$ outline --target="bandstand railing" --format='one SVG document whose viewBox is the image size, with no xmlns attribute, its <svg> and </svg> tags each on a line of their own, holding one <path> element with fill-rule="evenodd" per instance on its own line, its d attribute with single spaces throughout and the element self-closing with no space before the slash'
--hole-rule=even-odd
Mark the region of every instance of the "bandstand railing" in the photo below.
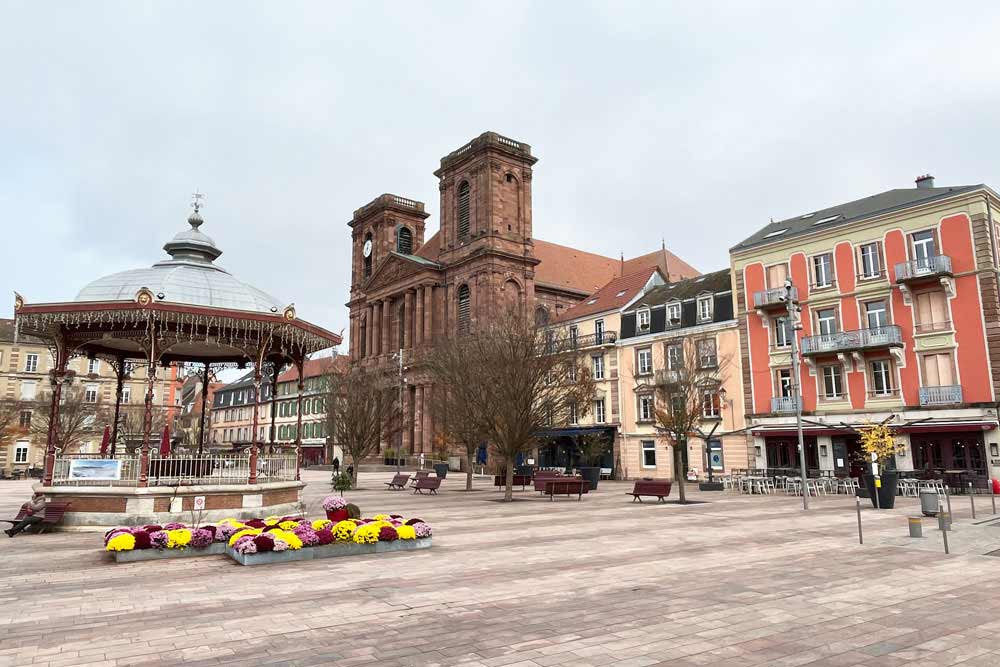
<svg viewBox="0 0 1000 667">
<path fill-rule="evenodd" d="M 148 464 L 148 486 L 236 485 L 250 483 L 250 454 L 176 455 L 161 457 L 151 452 Z M 122 455 L 114 458 L 120 462 L 120 479 L 115 480 L 70 478 L 71 461 L 76 460 L 94 460 L 109 459 L 98 454 L 73 454 L 56 456 L 52 485 L 70 486 L 140 486 L 140 455 Z M 275 454 L 271 455 L 258 455 L 256 462 L 256 482 L 295 481 L 297 469 L 295 454 Z"/>
</svg>

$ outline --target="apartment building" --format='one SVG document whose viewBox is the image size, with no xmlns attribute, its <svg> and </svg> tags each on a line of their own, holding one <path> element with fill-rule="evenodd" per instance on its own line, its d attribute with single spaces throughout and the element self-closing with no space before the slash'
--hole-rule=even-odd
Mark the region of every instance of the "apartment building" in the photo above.
<svg viewBox="0 0 1000 667">
<path fill-rule="evenodd" d="M 734 316 L 730 270 L 726 269 L 648 289 L 621 310 L 621 332 L 617 345 L 621 408 L 620 453 L 624 477 L 673 477 L 672 453 L 670 439 L 657 428 L 655 413 L 669 384 L 686 383 L 680 392 L 686 399 L 700 393 L 701 420 L 697 430 L 708 438 L 691 437 L 681 455 L 684 475 L 692 470 L 700 479 L 707 477 L 710 465 L 714 475 L 748 467 L 748 441 L 745 432 L 739 322 Z"/>
<path fill-rule="evenodd" d="M 42 341 L 27 335 L 15 336 L 14 319 L 0 319 L 0 401 L 17 412 L 17 425 L 0 440 L 0 465 L 6 474 L 41 469 L 47 442 L 30 425 L 48 414 L 50 385 L 48 374 L 54 363 L 49 349 Z M 80 453 L 96 453 L 99 449 L 104 427 L 112 422 L 118 374 L 108 361 L 76 357 L 70 361 L 69 368 L 73 373 L 68 393 L 84 402 L 93 413 L 75 448 Z M 158 377 L 154 390 L 154 406 L 164 411 L 167 423 L 171 423 L 179 407 L 180 387 L 176 382 L 176 368 L 157 369 Z M 142 405 L 145 393 L 145 368 L 127 376 L 123 384 L 122 406 Z"/>
<path fill-rule="evenodd" d="M 895 189 L 769 224 L 730 250 L 738 317 L 743 328 L 741 351 L 746 392 L 745 409 L 751 421 L 755 462 L 758 467 L 795 467 L 798 461 L 791 356 L 792 335 L 796 337 L 802 361 L 800 374 L 807 466 L 843 474 L 860 474 L 858 437 L 852 427 L 888 419 L 905 450 L 896 459 L 897 469 L 954 474 L 961 483 L 1000 475 L 996 399 L 1000 383 L 1000 308 L 997 291 L 997 194 L 985 185 L 936 187 L 931 176 L 922 176 L 913 188 Z M 799 311 L 791 323 L 785 299 L 785 280 L 790 280 Z"/>
</svg>

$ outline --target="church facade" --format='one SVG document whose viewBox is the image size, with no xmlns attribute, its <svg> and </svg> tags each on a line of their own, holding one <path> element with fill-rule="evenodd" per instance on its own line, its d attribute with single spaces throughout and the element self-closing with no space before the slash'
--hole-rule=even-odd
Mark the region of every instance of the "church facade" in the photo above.
<svg viewBox="0 0 1000 667">
<path fill-rule="evenodd" d="M 541 323 L 551 321 L 616 277 L 655 266 L 671 281 L 699 274 L 689 265 L 662 248 L 631 260 L 615 259 L 535 239 L 532 215 L 532 174 L 536 160 L 529 145 L 488 131 L 442 158 L 434 175 L 439 179 L 440 221 L 438 232 L 425 239 L 426 213 L 422 202 L 387 193 L 356 210 L 348 224 L 352 231 L 352 276 L 350 302 L 350 363 L 365 367 L 397 367 L 402 353 L 404 429 L 397 444 L 408 454 L 432 452 L 437 443 L 429 406 L 433 388 L 421 368 L 421 358 L 436 340 L 474 330 L 491 315 L 512 307 Z"/>
</svg>

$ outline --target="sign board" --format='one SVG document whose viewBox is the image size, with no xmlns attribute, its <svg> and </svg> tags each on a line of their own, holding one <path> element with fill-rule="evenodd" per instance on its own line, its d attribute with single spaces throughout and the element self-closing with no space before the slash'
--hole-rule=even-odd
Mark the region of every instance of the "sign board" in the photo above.
<svg viewBox="0 0 1000 667">
<path fill-rule="evenodd" d="M 841 458 L 837 458 L 836 461 L 836 466 L 837 468 L 841 468 L 845 467 L 844 461 L 845 460 Z"/>
<path fill-rule="evenodd" d="M 68 476 L 68 480 L 121 480 L 121 461 L 116 459 L 71 459 Z"/>
<path fill-rule="evenodd" d="M 201 511 L 205 510 L 205 496 L 195 496 L 193 499 L 193 509 L 196 511 Z"/>
</svg>

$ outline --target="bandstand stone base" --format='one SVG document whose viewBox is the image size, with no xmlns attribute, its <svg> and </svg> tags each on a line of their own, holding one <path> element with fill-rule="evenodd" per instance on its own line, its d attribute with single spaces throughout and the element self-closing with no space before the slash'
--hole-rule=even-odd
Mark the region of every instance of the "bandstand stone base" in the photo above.
<svg viewBox="0 0 1000 667">
<path fill-rule="evenodd" d="M 173 522 L 209 524 L 226 518 L 247 519 L 270 516 L 298 515 L 301 511 L 301 490 L 306 485 L 298 480 L 253 484 L 144 487 L 50 486 L 35 485 L 34 490 L 45 495 L 47 502 L 71 503 L 62 520 L 53 528 L 57 530 L 103 530 L 111 527 Z M 193 510 L 196 496 L 204 496 L 205 509 L 200 511 Z"/>
</svg>

